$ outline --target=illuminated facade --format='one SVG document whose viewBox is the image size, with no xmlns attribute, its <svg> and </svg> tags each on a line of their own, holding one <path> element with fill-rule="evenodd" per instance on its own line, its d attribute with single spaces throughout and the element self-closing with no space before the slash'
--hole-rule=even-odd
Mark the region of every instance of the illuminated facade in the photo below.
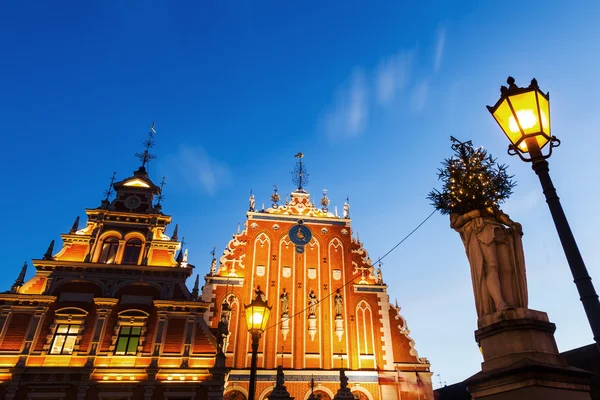
<svg viewBox="0 0 600 400">
<path fill-rule="evenodd" d="M 273 309 L 267 328 L 260 341 L 256 400 L 265 400 L 273 388 L 278 364 L 284 367 L 288 391 L 298 400 L 305 400 L 310 396 L 309 383 L 314 378 L 316 399 L 332 400 L 339 387 L 339 368 L 345 368 L 352 394 L 359 400 L 412 400 L 433 399 L 429 361 L 418 356 L 399 307 L 390 303 L 380 270 L 371 261 L 360 240 L 353 238 L 347 201 L 340 216 L 328 209 L 329 201 L 325 194 L 318 208 L 302 187 L 302 174 L 297 188 L 282 205 L 276 191 L 272 196 L 273 206 L 258 211 L 252 195 L 244 229 L 235 233 L 219 260 L 214 257 L 202 291 L 197 280 L 191 292 L 184 283 L 193 273 L 175 227 L 170 237 L 166 233 L 171 217 L 162 213 L 160 188 L 150 180 L 144 166 L 148 158 L 147 148 L 141 166 L 132 176 L 112 184 L 101 207 L 86 209 L 87 223 L 80 229 L 78 218 L 68 234 L 62 234 L 63 247 L 54 254 L 53 243 L 42 259 L 33 260 L 35 275 L 25 282 L 25 266 L 9 292 L 0 294 L 0 398 L 12 400 L 31 399 L 64 400 L 148 400 L 167 399 L 190 400 L 247 400 L 251 351 L 243 304 L 248 304 L 259 287 Z M 225 357 L 216 354 L 223 348 Z"/>
<path fill-rule="evenodd" d="M 194 399 L 221 398 L 224 383 L 222 370 L 215 368 L 216 340 L 202 316 L 210 304 L 198 300 L 198 286 L 190 292 L 184 283 L 193 271 L 177 237 L 177 227 L 170 238 L 165 233 L 171 217 L 161 212 L 160 197 L 161 189 L 151 182 L 143 165 L 133 176 L 113 184 L 106 198 L 98 208 L 86 209 L 87 224 L 79 230 L 77 219 L 69 233 L 62 235 L 63 247 L 54 256 L 52 244 L 42 259 L 33 261 L 36 275 L 24 283 L 25 267 L 10 291 L 0 296 L 0 399 L 78 399 L 145 399 Z M 116 192 L 115 200 L 108 201 L 113 187 Z M 209 396 L 209 392 L 216 392 L 216 397 Z"/>
<path fill-rule="evenodd" d="M 256 388 L 256 399 L 266 399 L 273 388 L 277 365 L 284 365 L 287 391 L 298 400 L 306 400 L 310 395 L 309 384 L 313 377 L 317 383 L 315 394 L 322 400 L 332 399 L 339 388 L 339 369 L 344 368 L 350 381 L 349 385 L 355 398 L 363 400 L 401 400 L 433 399 L 430 366 L 427 360 L 418 356 L 399 307 L 391 304 L 379 269 L 373 265 L 361 242 L 353 237 L 348 202 L 344 206 L 342 217 L 328 210 L 329 201 L 325 193 L 319 208 L 312 201 L 300 182 L 299 187 L 283 205 L 276 190 L 271 197 L 273 204 L 271 208 L 258 210 L 252 195 L 244 228 L 233 236 L 219 260 L 215 259 L 202 293 L 202 300 L 212 304 L 204 316 L 208 325 L 215 329 L 222 320 L 228 324 L 229 335 L 225 341 L 226 363 L 230 370 L 224 399 L 246 400 L 251 357 L 251 336 L 247 330 L 244 309 L 259 287 L 272 309 L 268 326 L 260 341 L 258 353 L 258 376 Z"/>
</svg>

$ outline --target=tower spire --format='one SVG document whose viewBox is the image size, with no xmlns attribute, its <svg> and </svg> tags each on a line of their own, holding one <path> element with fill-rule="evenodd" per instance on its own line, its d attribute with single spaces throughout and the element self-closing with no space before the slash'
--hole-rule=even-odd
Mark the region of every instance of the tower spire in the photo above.
<svg viewBox="0 0 600 400">
<path fill-rule="evenodd" d="M 171 238 L 172 241 L 177 241 L 178 239 L 178 224 L 176 224 L 172 235 Z"/>
<path fill-rule="evenodd" d="M 11 288 L 11 292 L 13 293 L 17 293 L 21 286 L 23 285 L 27 269 L 27 262 L 24 262 L 24 264 L 17 278 Z"/>
<path fill-rule="evenodd" d="M 193 300 L 197 300 L 199 295 L 199 274 L 197 274 L 192 292 L 192 296 Z"/>
<path fill-rule="evenodd" d="M 308 183 L 308 179 L 309 175 L 306 170 L 303 164 L 302 159 L 304 156 L 301 151 L 294 156 L 299 159 L 294 170 L 292 173 L 293 177 L 293 182 L 297 187 L 297 191 L 304 191 L 303 187 Z"/>
<path fill-rule="evenodd" d="M 81 217 L 77 216 L 71 228 L 70 233 L 71 234 L 75 234 L 77 232 L 79 224 L 80 218 Z"/>
<path fill-rule="evenodd" d="M 144 151 L 141 153 L 136 153 L 135 156 L 139 158 L 143 165 L 139 168 L 144 169 L 145 167 L 151 160 L 156 158 L 156 156 L 148 151 L 154 146 L 154 134 L 156 134 L 155 126 L 155 122 L 153 122 L 148 133 L 148 137 L 144 142 Z"/>
<path fill-rule="evenodd" d="M 56 241 L 52 240 L 49 245 L 43 257 L 44 260 L 52 260 L 52 255 L 55 242 Z"/>
</svg>

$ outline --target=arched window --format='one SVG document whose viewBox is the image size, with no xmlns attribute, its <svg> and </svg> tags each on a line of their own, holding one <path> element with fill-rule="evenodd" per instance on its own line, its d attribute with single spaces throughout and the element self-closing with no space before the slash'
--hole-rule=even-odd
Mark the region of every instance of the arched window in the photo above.
<svg viewBox="0 0 600 400">
<path fill-rule="evenodd" d="M 115 237 L 110 237 L 105 239 L 103 243 L 102 250 L 100 256 L 98 260 L 99 263 L 103 263 L 110 264 L 115 262 L 115 258 L 119 244 L 119 240 Z"/>
<path fill-rule="evenodd" d="M 129 264 L 134 265 L 138 263 L 138 262 L 142 247 L 142 240 L 134 238 L 127 241 L 124 252 L 122 264 Z"/>
</svg>

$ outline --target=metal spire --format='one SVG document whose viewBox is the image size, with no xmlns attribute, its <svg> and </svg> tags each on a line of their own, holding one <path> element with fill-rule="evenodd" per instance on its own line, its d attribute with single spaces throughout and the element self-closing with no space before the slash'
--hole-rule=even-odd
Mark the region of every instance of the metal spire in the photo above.
<svg viewBox="0 0 600 400">
<path fill-rule="evenodd" d="M 163 176 L 160 186 L 160 191 L 158 197 L 157 195 L 158 202 L 157 200 L 157 205 L 160 205 L 162 201 L 163 201 L 165 197 L 163 193 L 163 190 L 166 183 L 166 177 Z"/>
<path fill-rule="evenodd" d="M 104 193 L 106 202 L 109 202 L 110 198 L 114 193 L 113 189 L 113 185 L 116 178 L 116 172 L 113 172 L 113 174 L 111 178 L 109 187 Z"/>
<path fill-rule="evenodd" d="M 302 158 L 305 157 L 301 151 L 294 156 L 299 159 L 294 170 L 292 173 L 293 177 L 293 182 L 297 187 L 298 191 L 303 191 L 303 187 L 308 183 L 308 179 L 309 175 L 306 170 L 302 162 Z"/>
<path fill-rule="evenodd" d="M 70 233 L 71 234 L 75 234 L 77 232 L 80 219 L 80 218 L 81 217 L 77 216 L 71 228 Z"/>
<path fill-rule="evenodd" d="M 52 260 L 53 247 L 54 247 L 55 242 L 53 239 L 50 243 L 48 248 L 43 257 L 44 260 Z"/>
<path fill-rule="evenodd" d="M 139 158 L 142 163 L 141 168 L 144 168 L 151 160 L 157 157 L 148 151 L 154 146 L 154 134 L 156 133 L 155 128 L 155 122 L 153 122 L 148 133 L 148 138 L 144 142 L 144 151 L 141 153 L 136 153 L 135 156 Z"/>
</svg>

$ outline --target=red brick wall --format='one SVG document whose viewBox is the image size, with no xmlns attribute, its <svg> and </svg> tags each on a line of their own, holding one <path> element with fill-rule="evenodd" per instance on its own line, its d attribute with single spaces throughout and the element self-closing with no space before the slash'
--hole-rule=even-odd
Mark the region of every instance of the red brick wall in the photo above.
<svg viewBox="0 0 600 400">
<path fill-rule="evenodd" d="M 0 350 L 16 351 L 20 350 L 25 338 L 28 326 L 33 314 L 29 313 L 13 313 L 10 320 L 8 328 L 0 346 Z"/>
<path fill-rule="evenodd" d="M 168 320 L 168 321 L 164 344 L 163 348 L 163 352 L 168 353 L 181 353 L 184 337 L 184 332 L 186 320 L 182 318 L 172 318 Z"/>
</svg>

